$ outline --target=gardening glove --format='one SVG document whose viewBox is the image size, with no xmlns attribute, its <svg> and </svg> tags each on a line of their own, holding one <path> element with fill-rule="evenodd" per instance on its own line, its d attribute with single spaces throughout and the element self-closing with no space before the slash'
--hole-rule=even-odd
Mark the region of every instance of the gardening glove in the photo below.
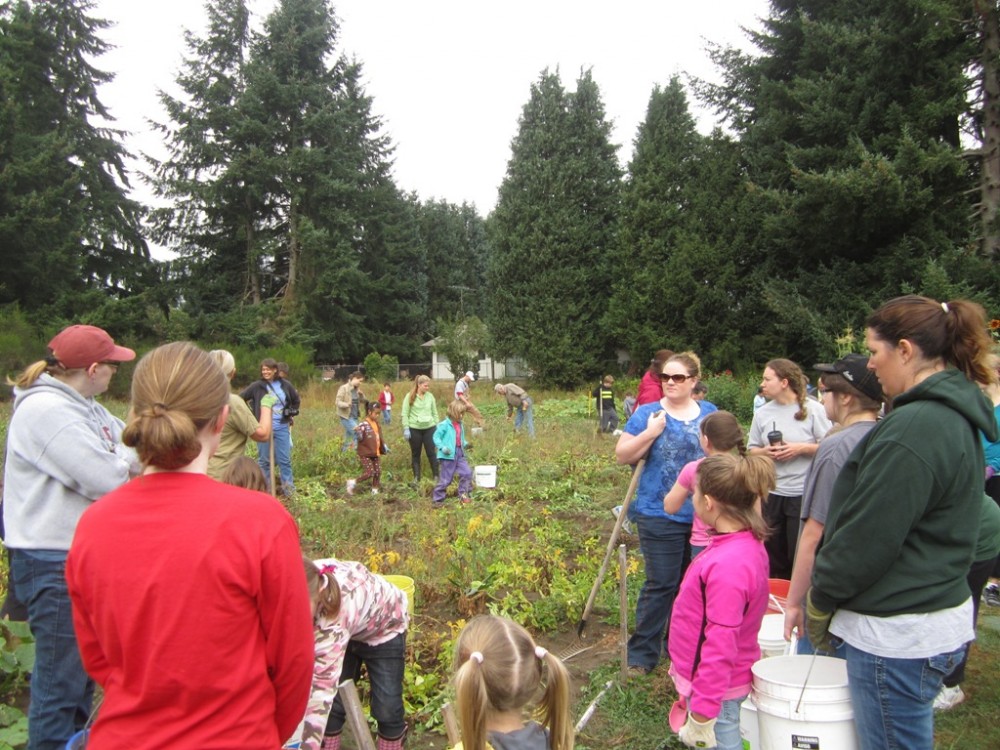
<svg viewBox="0 0 1000 750">
<path fill-rule="evenodd" d="M 261 406 L 273 409 L 278 402 L 277 396 L 272 393 L 268 393 L 262 397 L 260 402 Z"/>
<path fill-rule="evenodd" d="M 833 612 L 825 612 L 813 604 L 813 589 L 809 588 L 806 599 L 806 631 L 813 648 L 817 651 L 831 653 L 835 650 L 830 639 L 829 626 L 833 616 Z"/>
<path fill-rule="evenodd" d="M 696 748 L 717 748 L 716 738 L 714 729 L 717 719 L 713 718 L 709 719 L 704 722 L 699 722 L 689 713 L 686 721 L 678 733 L 679 738 L 686 746 Z"/>
<path fill-rule="evenodd" d="M 408 442 L 409 441 L 411 436 L 410 434 L 410 430 L 408 427 L 404 427 L 403 432 L 404 440 L 405 438 Z"/>
</svg>

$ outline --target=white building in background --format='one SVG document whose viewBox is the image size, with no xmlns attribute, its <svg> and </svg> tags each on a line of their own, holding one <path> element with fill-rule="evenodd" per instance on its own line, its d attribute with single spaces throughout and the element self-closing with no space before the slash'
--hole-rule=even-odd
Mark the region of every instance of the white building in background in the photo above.
<svg viewBox="0 0 1000 750">
<path fill-rule="evenodd" d="M 530 373 L 524 361 L 518 358 L 514 357 L 503 360 L 495 360 L 482 351 L 478 351 L 478 379 L 493 381 L 505 381 L 529 378 Z M 447 358 L 433 349 L 440 339 L 434 338 L 420 345 L 430 350 L 432 363 L 430 377 L 435 380 L 455 380 L 464 373 L 453 373 Z"/>
</svg>

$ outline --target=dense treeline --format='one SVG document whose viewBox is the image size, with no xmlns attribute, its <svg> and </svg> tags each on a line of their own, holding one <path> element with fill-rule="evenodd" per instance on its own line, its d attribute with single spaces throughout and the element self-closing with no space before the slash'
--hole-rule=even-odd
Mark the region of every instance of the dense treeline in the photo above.
<svg viewBox="0 0 1000 750">
<path fill-rule="evenodd" d="M 188 34 L 175 96 L 160 94 L 168 117 L 158 125 L 170 155 L 145 171 L 162 207 L 150 211 L 129 200 L 122 137 L 99 100 L 97 87 L 112 75 L 97 68 L 107 21 L 92 17 L 88 0 L 55 3 L 21 1 L 0 3 L 0 252 L 4 266 L 0 304 L 17 305 L 42 335 L 81 318 L 106 327 L 119 337 L 151 342 L 180 337 L 251 347 L 297 344 L 322 361 L 360 361 L 372 350 L 418 362 L 421 342 L 465 320 L 484 319 L 494 355 L 522 355 L 541 380 L 571 385 L 596 375 L 622 351 L 641 364 L 655 348 L 695 348 L 712 369 L 747 367 L 779 353 L 810 362 L 829 355 L 845 329 L 858 329 L 871 305 L 902 292 L 977 297 L 995 317 L 1000 310 L 998 249 L 1000 99 L 997 7 L 977 0 L 773 1 L 750 53 L 712 47 L 722 83 L 670 81 L 653 89 L 623 174 L 598 86 L 590 71 L 582 71 L 571 91 L 548 69 L 530 84 L 497 205 L 487 219 L 474 208 L 402 194 L 391 177 L 393 146 L 361 84 L 362 62 L 341 55 L 338 23 L 329 0 L 280 0 L 262 24 L 253 24 L 245 0 L 207 0 L 205 34 Z M 712 106 L 728 129 L 700 135 L 688 106 L 691 94 Z M 150 260 L 145 237 L 176 252 L 169 263 Z"/>
</svg>

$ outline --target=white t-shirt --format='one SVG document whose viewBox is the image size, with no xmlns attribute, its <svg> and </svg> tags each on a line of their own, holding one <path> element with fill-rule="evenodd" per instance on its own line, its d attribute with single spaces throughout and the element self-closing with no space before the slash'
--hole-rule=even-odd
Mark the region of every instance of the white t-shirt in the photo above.
<svg viewBox="0 0 1000 750">
<path fill-rule="evenodd" d="M 794 419 L 800 408 L 797 402 L 785 405 L 772 400 L 761 407 L 754 413 L 748 441 L 748 448 L 760 448 L 768 445 L 767 434 L 776 429 L 782 433 L 783 443 L 818 443 L 832 427 L 822 405 L 811 399 L 806 399 L 805 406 L 807 414 L 804 420 Z M 812 461 L 812 455 L 797 457 L 787 461 L 775 462 L 777 481 L 774 494 L 786 497 L 794 497 L 803 495 L 804 481 Z"/>
</svg>

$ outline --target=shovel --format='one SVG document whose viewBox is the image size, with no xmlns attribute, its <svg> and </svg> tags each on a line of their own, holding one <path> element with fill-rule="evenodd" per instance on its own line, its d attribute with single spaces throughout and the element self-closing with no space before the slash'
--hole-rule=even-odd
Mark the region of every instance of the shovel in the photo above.
<svg viewBox="0 0 1000 750">
<path fill-rule="evenodd" d="M 599 590 L 607 571 L 609 563 L 616 546 L 623 525 L 626 519 L 628 509 L 634 495 L 645 465 L 645 458 L 641 458 L 637 464 L 629 485 L 607 547 L 603 562 L 594 583 L 581 618 L 577 625 L 577 638 L 581 637 L 588 623 L 588 619 L 591 613 Z"/>
</svg>

